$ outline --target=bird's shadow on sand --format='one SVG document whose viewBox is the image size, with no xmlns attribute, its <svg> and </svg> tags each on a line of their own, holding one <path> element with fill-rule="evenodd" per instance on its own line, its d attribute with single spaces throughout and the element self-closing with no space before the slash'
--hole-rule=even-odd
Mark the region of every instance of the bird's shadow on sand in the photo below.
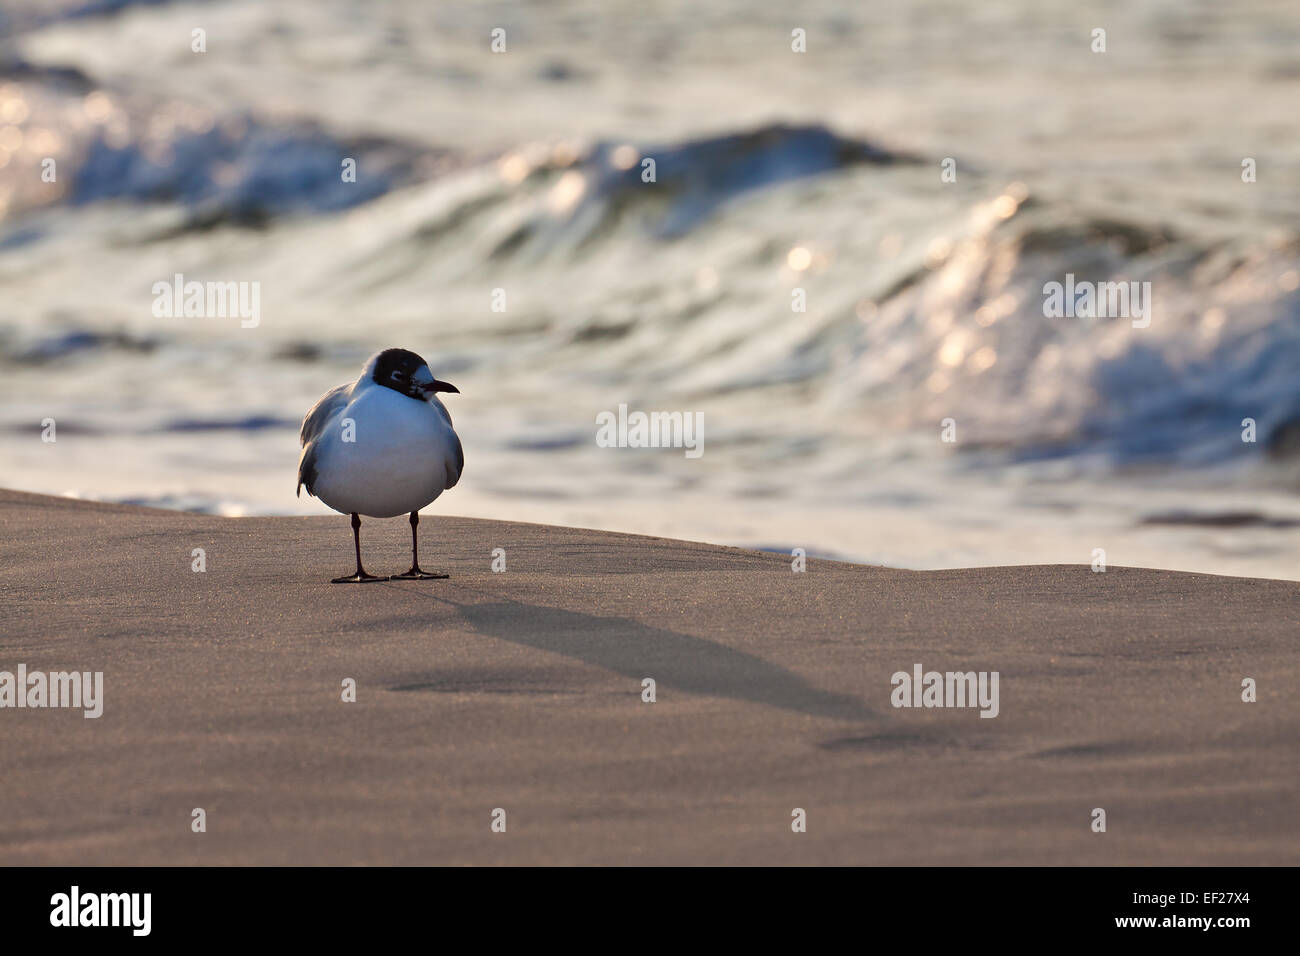
<svg viewBox="0 0 1300 956">
<path fill-rule="evenodd" d="M 658 693 L 679 691 L 706 696 L 725 697 L 821 717 L 866 720 L 876 716 L 856 698 L 819 689 L 801 677 L 759 657 L 708 640 L 624 618 L 513 602 L 458 603 L 428 596 L 432 599 L 453 606 L 477 633 L 574 659 L 623 675 L 638 682 L 647 677 L 655 679 Z"/>
</svg>

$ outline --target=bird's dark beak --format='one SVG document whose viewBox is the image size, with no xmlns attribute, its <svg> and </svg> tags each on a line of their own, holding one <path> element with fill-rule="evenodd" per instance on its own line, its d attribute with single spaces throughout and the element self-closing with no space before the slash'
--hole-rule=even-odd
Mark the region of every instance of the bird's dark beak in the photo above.
<svg viewBox="0 0 1300 956">
<path fill-rule="evenodd" d="M 459 394 L 459 389 L 455 386 L 449 383 L 437 380 L 435 380 L 424 388 L 429 393 L 447 392 Z"/>
</svg>

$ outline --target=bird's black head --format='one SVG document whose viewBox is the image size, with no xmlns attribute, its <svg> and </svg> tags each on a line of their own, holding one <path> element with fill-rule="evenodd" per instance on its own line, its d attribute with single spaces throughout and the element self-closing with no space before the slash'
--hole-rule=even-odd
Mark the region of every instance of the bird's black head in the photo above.
<svg viewBox="0 0 1300 956">
<path fill-rule="evenodd" d="M 370 376 L 374 382 L 421 401 L 427 401 L 437 392 L 459 393 L 454 385 L 436 380 L 423 358 L 407 349 L 391 348 L 382 351 L 372 357 L 367 366 L 370 370 Z"/>
</svg>

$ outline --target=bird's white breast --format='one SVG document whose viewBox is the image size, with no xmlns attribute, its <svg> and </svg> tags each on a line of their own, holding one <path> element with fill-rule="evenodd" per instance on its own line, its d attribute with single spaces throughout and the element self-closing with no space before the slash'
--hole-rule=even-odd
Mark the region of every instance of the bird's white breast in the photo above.
<svg viewBox="0 0 1300 956">
<path fill-rule="evenodd" d="M 432 404 L 413 399 L 388 388 L 379 386 L 361 389 L 321 430 L 316 460 L 318 475 L 313 491 L 318 498 L 337 511 L 381 518 L 417 511 L 432 502 L 446 489 L 448 459 L 455 461 L 457 441 L 444 411 Z"/>
</svg>

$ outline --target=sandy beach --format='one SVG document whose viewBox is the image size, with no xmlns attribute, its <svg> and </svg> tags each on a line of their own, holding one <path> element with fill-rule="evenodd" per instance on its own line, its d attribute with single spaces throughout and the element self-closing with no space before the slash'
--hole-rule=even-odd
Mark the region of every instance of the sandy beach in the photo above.
<svg viewBox="0 0 1300 956">
<path fill-rule="evenodd" d="M 104 672 L 103 716 L 86 720 L 79 710 L 0 709 L 0 864 L 1296 864 L 1300 855 L 1295 799 L 1300 731 L 1300 584 L 1115 567 L 1099 575 L 1083 565 L 917 572 L 813 560 L 795 574 L 788 556 L 646 537 L 426 514 L 422 527 L 422 563 L 451 572 L 450 580 L 331 587 L 327 580 L 352 566 L 346 518 L 225 518 L 0 491 L 0 670 Z M 918 664 L 934 669 L 1000 672 L 1000 714 L 988 720 L 972 709 L 893 709 L 890 675 Z M 365 563 L 376 574 L 404 570 L 410 557 L 404 520 L 363 524 Z M 1240 701 L 1242 678 L 1258 681 L 1258 703 Z M 1107 833 L 1089 829 L 1095 807 L 1107 810 Z M 806 810 L 807 833 L 791 832 L 793 809 Z M 206 833 L 191 832 L 193 808 L 206 810 Z M 506 810 L 506 833 L 491 832 L 494 809 Z M 344 679 L 356 680 L 356 703 L 341 700 Z M 642 702 L 645 677 L 656 681 L 656 702 Z M 491 571 L 495 548 L 505 549 L 506 572 Z M 206 571 L 192 571 L 193 549 L 203 548 Z"/>
</svg>

